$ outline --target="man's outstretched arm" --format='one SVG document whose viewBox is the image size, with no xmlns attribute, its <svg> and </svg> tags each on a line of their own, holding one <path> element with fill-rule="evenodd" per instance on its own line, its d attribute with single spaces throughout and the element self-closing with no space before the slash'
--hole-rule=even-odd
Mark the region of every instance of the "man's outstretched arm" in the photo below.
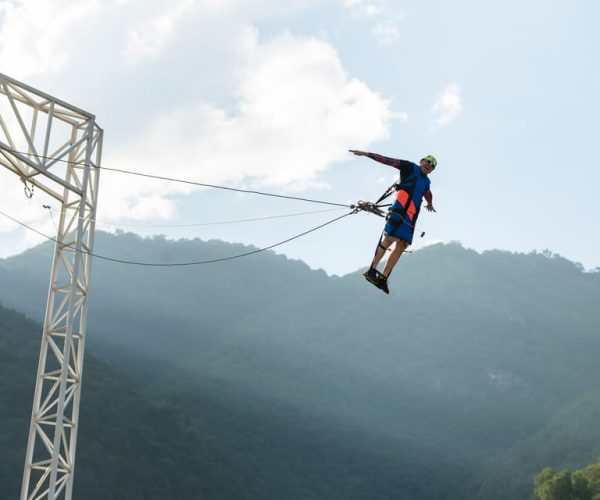
<svg viewBox="0 0 600 500">
<path fill-rule="evenodd" d="M 413 163 L 409 161 L 387 157 L 379 154 L 355 150 L 350 150 L 348 151 L 358 156 L 365 156 L 371 159 L 376 161 L 393 167 L 401 171 L 411 171 L 408 169 L 412 169 Z"/>
</svg>

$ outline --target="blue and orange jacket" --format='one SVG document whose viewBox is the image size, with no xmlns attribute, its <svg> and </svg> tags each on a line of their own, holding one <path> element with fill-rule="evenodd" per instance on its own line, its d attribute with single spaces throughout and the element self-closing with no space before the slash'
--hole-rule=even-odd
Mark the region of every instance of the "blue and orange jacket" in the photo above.
<svg viewBox="0 0 600 500">
<path fill-rule="evenodd" d="M 413 236 L 423 197 L 431 205 L 433 197 L 430 188 L 430 178 L 420 170 L 419 165 L 409 161 L 391 158 L 373 153 L 367 153 L 368 157 L 381 163 L 397 168 L 400 172 L 400 181 L 397 185 L 396 199 L 390 209 L 390 213 L 385 229 L 385 233 L 412 243 Z"/>
</svg>

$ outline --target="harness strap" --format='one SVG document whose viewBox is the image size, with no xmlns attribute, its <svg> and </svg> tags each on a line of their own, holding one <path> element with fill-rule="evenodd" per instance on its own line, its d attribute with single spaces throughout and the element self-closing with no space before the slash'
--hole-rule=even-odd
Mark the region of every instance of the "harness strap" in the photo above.
<svg viewBox="0 0 600 500">
<path fill-rule="evenodd" d="M 383 240 L 384 234 L 383 232 L 382 232 L 380 237 L 375 251 L 374 256 L 376 255 L 379 248 L 384 249 L 382 250 L 387 251 L 387 248 L 386 248 L 381 244 Z"/>
<path fill-rule="evenodd" d="M 388 187 L 387 189 L 376 202 L 375 205 L 377 205 L 382 201 L 388 197 L 395 191 L 398 189 L 399 183 L 395 183 Z"/>
</svg>

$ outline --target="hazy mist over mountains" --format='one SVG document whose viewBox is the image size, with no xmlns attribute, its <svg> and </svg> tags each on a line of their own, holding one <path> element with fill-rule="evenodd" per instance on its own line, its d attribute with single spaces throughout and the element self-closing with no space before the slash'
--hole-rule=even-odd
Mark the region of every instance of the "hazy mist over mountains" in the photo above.
<svg viewBox="0 0 600 500">
<path fill-rule="evenodd" d="M 126 411 L 136 411 L 126 401 L 143 400 L 143 412 L 166 411 L 171 417 L 158 417 L 152 425 L 171 462 L 189 455 L 197 465 L 183 474 L 190 482 L 176 498 L 321 499 L 530 499 L 533 478 L 544 466 L 577 468 L 600 457 L 600 390 L 595 382 L 600 375 L 600 275 L 552 254 L 524 254 L 495 251 L 479 253 L 451 244 L 433 246 L 403 257 L 390 280 L 391 296 L 386 296 L 365 282 L 359 271 L 339 278 L 270 252 L 216 265 L 179 268 L 158 268 L 125 266 L 96 259 L 93 266 L 88 329 L 89 360 L 83 386 L 81 425 L 115 428 L 114 421 L 89 416 L 84 405 L 95 406 L 95 415 L 110 410 L 97 393 L 116 391 Z M 40 327 L 2 308 L 0 318 L 14 326 L 2 334 L 13 343 L 0 339 L 0 366 L 26 366 L 15 361 L 17 354 L 29 358 L 22 392 L 11 391 L 11 380 L 22 376 L 12 371 L 4 376 L 0 392 L 6 408 L 19 408 L 7 415 L 15 429 L 7 449 L 17 464 L 24 453 Z M 162 262 L 213 259 L 247 251 L 248 247 L 218 241 L 146 239 L 133 235 L 97 233 L 96 253 L 129 260 Z M 46 244 L 0 262 L 0 303 L 42 321 L 53 246 Z M 109 444 L 95 451 L 120 471 L 145 443 L 134 430 L 150 422 L 143 418 L 121 432 L 130 437 L 130 456 Z M 94 454 L 90 437 L 81 435 L 77 467 Z M 159 498 L 163 491 L 154 495 L 131 486 L 129 498 Z M 93 490 L 94 479 L 76 474 L 75 484 Z M 17 340 L 27 323 L 27 349 Z M 142 480 L 143 473 L 128 476 L 133 485 Z M 178 450 L 180 440 L 195 445 Z M 118 463 L 107 457 L 124 457 Z"/>
</svg>

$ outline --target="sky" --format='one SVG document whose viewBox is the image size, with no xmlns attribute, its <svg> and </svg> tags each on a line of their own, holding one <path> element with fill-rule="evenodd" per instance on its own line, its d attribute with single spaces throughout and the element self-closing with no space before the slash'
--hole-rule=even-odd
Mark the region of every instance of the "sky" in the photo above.
<svg viewBox="0 0 600 500">
<path fill-rule="evenodd" d="M 94 114 L 104 131 L 102 166 L 208 183 L 349 204 L 361 199 L 374 201 L 398 176 L 394 169 L 348 152 L 354 148 L 415 161 L 430 153 L 440 162 L 431 177 L 436 213 L 421 213 L 412 250 L 440 242 L 456 241 L 478 251 L 498 249 L 516 252 L 551 251 L 583 265 L 588 271 L 600 267 L 600 207 L 596 193 L 600 178 L 597 118 L 600 112 L 599 2 L 592 0 L 508 0 L 483 2 L 474 0 L 286 0 L 0 0 L 0 72 Z M 180 238 L 220 239 L 264 248 L 346 213 L 328 206 L 207 189 L 102 171 L 96 229 Z M 359 212 L 275 250 L 328 273 L 342 275 L 368 265 L 383 227 L 382 218 Z M 46 203 L 57 214 L 57 202 L 38 192 L 28 200 L 19 179 L 4 168 L 0 172 L 0 210 L 50 235 L 56 232 Z M 0 257 L 11 256 L 43 241 L 41 237 L 0 216 Z M 304 215 L 242 223 L 211 223 L 300 213 Z"/>
</svg>

